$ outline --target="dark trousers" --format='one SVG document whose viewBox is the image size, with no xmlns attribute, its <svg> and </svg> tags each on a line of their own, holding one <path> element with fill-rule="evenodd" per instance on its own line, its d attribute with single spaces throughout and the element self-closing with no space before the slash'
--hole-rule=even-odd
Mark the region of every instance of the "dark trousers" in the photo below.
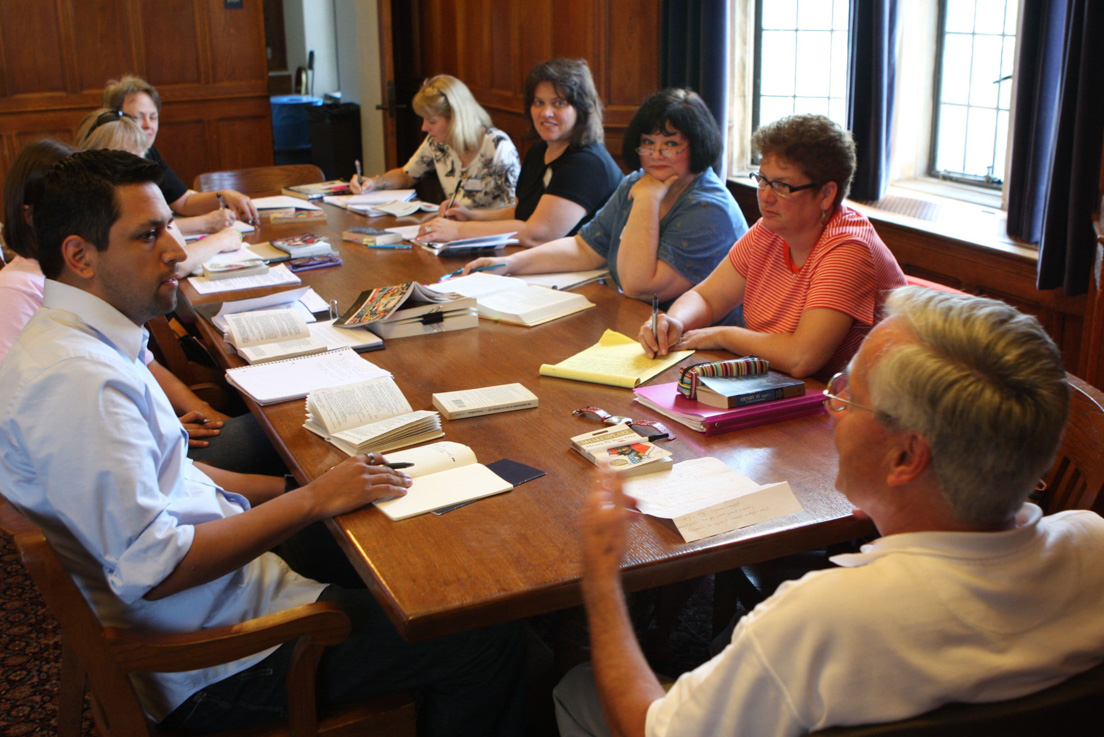
<svg viewBox="0 0 1104 737">
<path fill-rule="evenodd" d="M 523 727 L 524 640 L 520 625 L 511 623 L 414 643 L 404 641 L 369 591 L 332 585 L 321 594 L 320 600 L 337 602 L 352 621 L 352 632 L 344 642 L 325 651 L 319 664 L 317 680 L 318 703 L 340 703 L 376 693 L 400 690 L 418 690 L 418 730 L 420 735 L 519 735 Z M 161 723 L 168 727 L 205 731 L 245 726 L 286 716 L 286 676 L 293 643 L 286 644 L 256 665 L 195 693 Z M 295 570 L 327 568 L 342 580 L 351 567 L 323 526 L 309 527 L 278 550 Z"/>
</svg>

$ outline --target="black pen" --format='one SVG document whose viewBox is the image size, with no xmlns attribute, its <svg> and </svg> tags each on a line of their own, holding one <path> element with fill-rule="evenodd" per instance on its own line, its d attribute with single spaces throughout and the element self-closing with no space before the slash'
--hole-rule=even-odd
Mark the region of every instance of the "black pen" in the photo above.
<svg viewBox="0 0 1104 737">
<path fill-rule="evenodd" d="M 447 213 L 454 205 L 458 195 L 460 191 L 464 180 L 463 177 L 460 177 L 451 199 L 448 206 L 445 210 L 445 214 L 443 216 L 447 217 Z"/>
<path fill-rule="evenodd" d="M 654 293 L 652 299 L 652 331 L 658 347 L 658 325 L 659 303 L 658 294 Z"/>
<path fill-rule="evenodd" d="M 384 466 L 393 470 L 399 470 L 409 468 L 415 465 L 413 462 L 386 462 L 379 465 Z"/>
</svg>

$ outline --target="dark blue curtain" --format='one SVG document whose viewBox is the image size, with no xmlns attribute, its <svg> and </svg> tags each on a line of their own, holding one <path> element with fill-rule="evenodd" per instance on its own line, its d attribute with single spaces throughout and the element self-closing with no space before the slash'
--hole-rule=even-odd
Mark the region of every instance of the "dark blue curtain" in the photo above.
<svg viewBox="0 0 1104 737">
<path fill-rule="evenodd" d="M 723 135 L 727 139 L 727 116 L 729 79 L 728 46 L 729 9 L 727 0 L 664 0 L 662 8 L 660 87 L 678 87 L 692 89 L 700 95 L 715 117 Z M 719 176 L 723 176 L 727 157 L 723 155 L 714 167 Z"/>
<path fill-rule="evenodd" d="M 893 119 L 893 100 L 896 71 L 896 48 L 898 28 L 896 0 L 852 0 L 850 15 L 851 38 L 848 101 L 848 124 L 856 144 L 857 166 L 849 197 L 859 200 L 879 200 L 889 183 L 889 168 Z"/>
<path fill-rule="evenodd" d="M 1062 288 L 1070 297 L 1086 292 L 1093 259 L 1094 237 L 1091 219 L 1097 205 L 1099 172 L 1104 134 L 1104 5 L 1096 0 L 1024 0 L 1021 7 L 1021 32 L 1018 44 L 1014 131 L 1011 155 L 1008 232 L 1011 236 L 1040 244 L 1037 285 L 1041 289 Z"/>
</svg>

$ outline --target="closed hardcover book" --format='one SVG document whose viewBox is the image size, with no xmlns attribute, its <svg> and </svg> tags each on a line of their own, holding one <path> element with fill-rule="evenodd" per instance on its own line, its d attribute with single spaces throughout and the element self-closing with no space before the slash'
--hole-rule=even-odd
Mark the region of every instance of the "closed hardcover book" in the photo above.
<svg viewBox="0 0 1104 737">
<path fill-rule="evenodd" d="M 448 420 L 452 420 L 537 407 L 539 403 L 539 398 L 520 383 L 509 384 L 459 391 L 435 393 L 431 396 L 434 407 Z"/>
<path fill-rule="evenodd" d="M 696 401 L 715 407 L 726 409 L 746 406 L 759 403 L 804 395 L 806 390 L 805 382 L 774 372 L 744 376 L 724 377 L 700 376 Z"/>
<path fill-rule="evenodd" d="M 391 231 L 368 227 L 354 227 L 345 229 L 342 233 L 342 240 L 365 245 L 392 245 L 401 243 L 403 239 L 401 235 Z"/>
</svg>

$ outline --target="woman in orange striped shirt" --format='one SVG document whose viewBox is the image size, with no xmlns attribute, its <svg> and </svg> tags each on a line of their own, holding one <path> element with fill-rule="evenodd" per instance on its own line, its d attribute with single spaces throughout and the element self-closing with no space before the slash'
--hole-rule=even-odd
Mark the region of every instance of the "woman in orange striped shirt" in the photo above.
<svg viewBox="0 0 1104 737">
<path fill-rule="evenodd" d="M 855 170 L 855 149 L 850 134 L 822 115 L 793 115 L 758 129 L 751 141 L 762 156 L 759 172 L 750 175 L 757 183 L 761 216 L 705 281 L 683 294 L 659 320 L 657 334 L 653 336 L 651 319 L 642 326 L 638 338 L 649 355 L 665 355 L 669 349 L 723 349 L 740 355 L 753 354 L 769 360 L 773 367 L 797 377 L 826 377 L 842 369 L 858 349 L 863 337 L 878 322 L 886 293 L 906 283 L 903 272 L 866 217 L 843 203 Z M 745 327 L 714 325 L 742 303 Z"/>
</svg>

